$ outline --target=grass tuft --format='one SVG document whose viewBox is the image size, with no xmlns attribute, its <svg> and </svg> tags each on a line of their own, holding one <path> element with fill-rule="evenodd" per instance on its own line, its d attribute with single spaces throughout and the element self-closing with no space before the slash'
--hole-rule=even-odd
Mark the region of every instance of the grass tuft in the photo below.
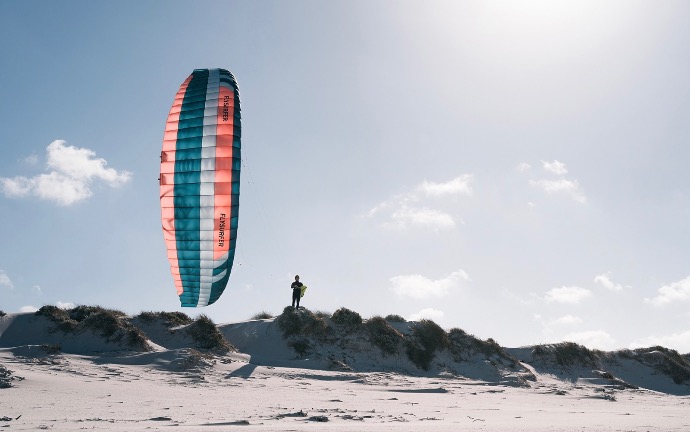
<svg viewBox="0 0 690 432">
<path fill-rule="evenodd" d="M 358 313 L 349 309 L 342 307 L 335 311 L 332 316 L 331 319 L 334 323 L 344 327 L 348 331 L 355 331 L 361 326 L 363 321 L 361 315 Z"/>
<path fill-rule="evenodd" d="M 376 346 L 385 354 L 391 355 L 399 353 L 401 347 L 404 339 L 402 334 L 392 327 L 387 320 L 379 316 L 375 316 L 366 321 L 365 327 L 370 340 Z"/>
<path fill-rule="evenodd" d="M 228 342 L 217 328 L 214 322 L 207 316 L 202 314 L 191 324 L 187 328 L 187 332 L 193 339 L 197 345 L 197 348 L 218 353 L 226 353 L 235 349 L 229 342 Z"/>
<path fill-rule="evenodd" d="M 263 312 L 260 312 L 251 317 L 251 320 L 257 320 L 270 319 L 274 317 L 271 313 L 265 311 L 261 311 Z"/>
</svg>

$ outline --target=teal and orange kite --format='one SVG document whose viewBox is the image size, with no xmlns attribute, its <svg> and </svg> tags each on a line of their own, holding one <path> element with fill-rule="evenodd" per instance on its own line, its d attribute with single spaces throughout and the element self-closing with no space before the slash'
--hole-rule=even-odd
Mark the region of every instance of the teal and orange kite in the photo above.
<svg viewBox="0 0 690 432">
<path fill-rule="evenodd" d="M 160 192 L 162 224 L 171 270 L 182 307 L 202 307 L 216 302 L 226 287 L 234 259 L 238 221 L 241 157 L 241 118 L 238 86 L 232 73 L 223 69 L 196 69 L 181 85 L 168 116 L 161 155 Z"/>
</svg>

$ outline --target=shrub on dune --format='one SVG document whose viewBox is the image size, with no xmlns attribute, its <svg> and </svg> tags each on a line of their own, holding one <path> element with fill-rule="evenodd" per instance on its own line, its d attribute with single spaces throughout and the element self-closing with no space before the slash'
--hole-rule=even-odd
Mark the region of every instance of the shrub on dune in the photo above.
<svg viewBox="0 0 690 432">
<path fill-rule="evenodd" d="M 70 317 L 68 312 L 64 309 L 51 305 L 45 305 L 35 312 L 35 316 L 43 316 L 56 324 L 56 328 L 53 331 L 74 332 L 77 328 L 79 323 Z"/>
<path fill-rule="evenodd" d="M 191 324 L 194 320 L 184 313 L 182 312 L 159 312 L 145 311 L 136 316 L 135 318 L 148 323 L 152 323 L 158 319 L 162 320 L 167 327 L 174 327 Z"/>
<path fill-rule="evenodd" d="M 550 359 L 560 366 L 569 367 L 575 366 L 590 367 L 596 367 L 597 357 L 596 353 L 581 345 L 571 342 L 565 342 L 561 343 L 548 345 L 538 345 L 533 348 L 533 357 L 544 359 Z"/>
<path fill-rule="evenodd" d="M 662 373 L 670 376 L 674 383 L 679 384 L 690 382 L 690 360 L 687 355 L 680 355 L 677 351 L 659 346 L 655 346 L 647 348 L 640 348 L 633 350 L 622 350 L 617 353 L 624 358 L 634 359 L 650 365 Z"/>
<path fill-rule="evenodd" d="M 341 307 L 333 313 L 331 319 L 334 323 L 343 327 L 349 331 L 353 331 L 358 329 L 362 324 L 362 318 L 360 314 L 347 308 Z"/>
<path fill-rule="evenodd" d="M 329 312 L 325 311 L 314 311 L 314 315 L 320 318 L 331 318 L 332 316 L 333 315 Z"/>
<path fill-rule="evenodd" d="M 108 309 L 97 306 L 87 306 L 81 305 L 71 309 L 63 309 L 55 306 L 47 305 L 38 310 L 34 315 L 43 316 L 56 323 L 55 331 L 59 330 L 67 333 L 71 333 L 88 329 L 109 341 L 113 342 L 124 341 L 127 346 L 138 351 L 148 351 L 150 348 L 142 331 L 128 320 L 125 313 L 117 310 Z"/>
<path fill-rule="evenodd" d="M 464 356 L 465 354 L 472 355 L 476 353 L 480 353 L 488 357 L 494 355 L 507 358 L 511 358 L 509 354 L 494 340 L 490 338 L 485 341 L 475 337 L 458 328 L 452 328 L 448 333 L 449 342 L 451 351 L 457 359 L 463 360 L 467 360 Z"/>
<path fill-rule="evenodd" d="M 369 337 L 372 343 L 380 349 L 385 354 L 397 354 L 404 339 L 401 333 L 399 332 L 390 325 L 387 320 L 379 316 L 375 316 L 366 321 L 365 326 Z"/>
<path fill-rule="evenodd" d="M 431 320 L 423 319 L 414 327 L 412 333 L 414 339 L 408 340 L 407 352 L 409 359 L 417 366 L 425 370 L 429 370 L 431 361 L 433 359 L 435 351 L 443 349 L 449 346 L 448 334 L 437 324 Z"/>
<path fill-rule="evenodd" d="M 304 358 L 309 352 L 311 346 L 308 340 L 303 338 L 292 341 L 287 344 L 294 349 L 298 356 L 298 358 Z"/>
<path fill-rule="evenodd" d="M 300 334 L 304 336 L 310 335 L 321 338 L 327 334 L 328 326 L 324 319 L 306 309 L 297 311 L 293 310 L 289 305 L 280 316 L 277 321 L 279 326 L 286 338 L 291 336 Z"/>
<path fill-rule="evenodd" d="M 260 312 L 251 317 L 251 320 L 258 320 L 269 319 L 273 318 L 273 315 L 270 313 L 265 311 L 261 311 L 263 312 Z"/>
<path fill-rule="evenodd" d="M 196 343 L 198 348 L 219 353 L 225 353 L 236 350 L 224 337 L 220 331 L 217 328 L 214 322 L 206 315 L 200 315 L 187 329 L 187 333 L 193 338 Z"/>
</svg>

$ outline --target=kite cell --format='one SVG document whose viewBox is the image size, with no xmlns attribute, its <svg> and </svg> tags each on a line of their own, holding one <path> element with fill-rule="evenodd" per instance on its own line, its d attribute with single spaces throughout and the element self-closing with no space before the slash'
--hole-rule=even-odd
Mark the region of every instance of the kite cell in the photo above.
<svg viewBox="0 0 690 432">
<path fill-rule="evenodd" d="M 200 307 L 212 304 L 220 297 L 226 286 L 231 272 L 235 250 L 238 221 L 241 157 L 241 128 L 239 92 L 234 76 L 225 69 L 196 69 L 180 86 L 167 119 L 161 156 L 160 189 L 162 224 L 171 270 L 182 307 Z"/>
</svg>

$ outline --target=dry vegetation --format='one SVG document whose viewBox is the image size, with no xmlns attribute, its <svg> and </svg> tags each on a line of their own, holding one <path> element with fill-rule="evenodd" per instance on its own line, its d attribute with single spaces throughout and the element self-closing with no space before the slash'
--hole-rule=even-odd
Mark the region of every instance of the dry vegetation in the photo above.
<svg viewBox="0 0 690 432">
<path fill-rule="evenodd" d="M 408 322 L 399 315 L 377 316 L 364 320 L 359 313 L 345 308 L 340 308 L 331 315 L 325 312 L 313 313 L 306 309 L 295 310 L 288 306 L 276 320 L 289 346 L 295 350 L 298 358 L 303 358 L 313 353 L 317 345 L 331 346 L 336 345 L 344 349 L 353 348 L 354 340 L 366 341 L 379 350 L 384 357 L 402 355 L 406 356 L 417 368 L 428 371 L 437 354 L 446 350 L 456 362 L 470 361 L 474 355 L 501 358 L 502 363 L 514 367 L 518 362 L 514 359 L 493 340 L 483 341 L 458 329 L 453 329 L 447 332 L 432 320 L 422 320 L 418 322 Z M 403 333 L 392 326 L 402 324 L 409 325 L 409 332 Z"/>
<path fill-rule="evenodd" d="M 218 354 L 224 354 L 237 349 L 228 342 L 217 328 L 216 324 L 206 315 L 201 315 L 185 329 L 195 342 L 198 349 L 206 350 Z"/>
<path fill-rule="evenodd" d="M 146 312 L 142 312 L 135 317 L 145 322 L 150 323 L 160 320 L 169 328 L 174 327 L 191 324 L 194 320 L 187 315 L 181 312 L 154 312 L 148 311 Z"/>
<path fill-rule="evenodd" d="M 71 309 L 64 309 L 53 306 L 43 306 L 34 315 L 46 317 L 55 324 L 53 331 L 61 331 L 65 333 L 74 333 L 89 330 L 111 342 L 123 342 L 130 348 L 137 351 L 146 351 L 150 350 L 144 333 L 137 327 L 132 324 L 124 312 L 95 306 L 87 306 L 81 305 Z"/>
</svg>

